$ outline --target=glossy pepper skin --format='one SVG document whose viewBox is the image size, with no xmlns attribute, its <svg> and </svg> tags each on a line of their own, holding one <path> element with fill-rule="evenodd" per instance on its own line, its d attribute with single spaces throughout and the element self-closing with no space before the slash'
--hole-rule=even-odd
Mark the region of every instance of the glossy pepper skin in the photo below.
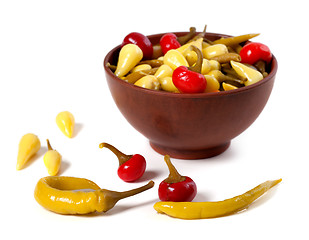
<svg viewBox="0 0 309 240">
<path fill-rule="evenodd" d="M 154 208 L 158 213 L 164 213 L 172 217 L 183 219 L 199 219 L 214 218 L 231 215 L 240 211 L 248 208 L 251 203 L 252 203 L 270 189 L 282 181 L 282 179 L 277 179 L 279 180 L 267 181 L 259 185 L 243 194 L 236 196 L 232 198 L 221 201 L 215 202 L 159 202 L 155 203 Z"/>
<path fill-rule="evenodd" d="M 21 170 L 30 159 L 39 151 L 41 147 L 41 143 L 37 135 L 30 133 L 26 134 L 21 138 L 21 139 L 19 143 L 18 150 L 17 162 L 16 166 L 16 170 Z"/>
<path fill-rule="evenodd" d="M 59 128 L 64 135 L 70 138 L 74 137 L 73 136 L 75 125 L 75 119 L 72 113 L 68 111 L 62 111 L 64 112 L 60 112 L 56 117 L 56 123 Z"/>
<path fill-rule="evenodd" d="M 45 154 L 43 158 L 44 163 L 47 169 L 49 175 L 53 176 L 57 175 L 61 166 L 62 158 L 61 154 L 57 151 L 52 148 L 48 139 L 46 140 L 47 142 L 48 150 Z"/>
<path fill-rule="evenodd" d="M 94 212 L 105 212 L 113 208 L 118 201 L 124 198 L 129 197 L 142 192 L 151 188 L 155 185 L 153 181 L 141 187 L 127 191 L 119 192 L 103 189 L 100 188 L 96 183 L 84 178 L 61 176 L 49 176 L 40 179 L 35 186 L 34 197 L 39 204 L 50 211 L 61 214 L 86 214 Z"/>
<path fill-rule="evenodd" d="M 141 61 L 143 57 L 143 53 L 139 46 L 138 46 L 134 44 L 130 43 L 125 45 L 120 50 L 117 64 L 116 69 L 114 73 L 116 76 L 120 78 L 124 76 L 128 73 Z"/>
<path fill-rule="evenodd" d="M 136 32 L 131 32 L 133 33 L 129 33 L 124 39 L 121 46 L 122 47 L 127 44 L 131 43 L 136 45 L 139 46 L 143 53 L 143 58 L 146 59 L 151 59 L 153 55 L 153 46 L 148 37 L 140 33 Z"/>
<path fill-rule="evenodd" d="M 171 33 L 167 33 L 162 36 L 160 40 L 160 44 L 163 54 L 166 54 L 169 50 L 173 49 L 177 49 L 177 48 L 181 47 L 181 44 L 178 42 L 177 37 L 175 34 Z"/>
<path fill-rule="evenodd" d="M 262 60 L 268 63 L 270 62 L 272 58 L 272 54 L 269 48 L 264 44 L 256 42 L 251 42 L 247 44 L 241 49 L 239 54 L 241 58 L 241 62 L 243 63 L 247 63 L 252 65 L 256 63 L 257 61 Z"/>
<path fill-rule="evenodd" d="M 117 172 L 118 176 L 124 181 L 127 182 L 131 182 L 135 181 L 143 176 L 144 173 L 146 168 L 146 161 L 144 157 L 142 155 L 138 154 L 131 155 L 127 155 L 123 153 L 113 146 L 107 143 L 101 143 L 98 147 L 103 148 L 105 147 L 112 151 L 117 157 L 119 161 L 119 166 Z"/>
<path fill-rule="evenodd" d="M 230 61 L 230 63 L 232 67 L 238 75 L 246 79 L 246 80 L 244 83 L 246 86 L 251 85 L 263 79 L 264 78 L 262 74 L 258 71 L 241 63 L 233 61 Z"/>
<path fill-rule="evenodd" d="M 189 202 L 193 200 L 197 193 L 197 188 L 195 183 L 191 178 L 186 176 L 182 176 L 178 173 L 176 169 L 172 164 L 168 155 L 164 155 L 164 159 L 169 169 L 170 173 L 168 177 L 160 183 L 158 190 L 159 199 L 162 201 L 185 202 Z"/>
<path fill-rule="evenodd" d="M 179 67 L 175 69 L 173 73 L 172 78 L 174 84 L 178 89 L 181 93 L 201 93 L 205 91 L 207 84 L 207 82 L 204 76 L 200 73 L 195 72 L 190 70 L 185 66 L 179 66 Z"/>
</svg>

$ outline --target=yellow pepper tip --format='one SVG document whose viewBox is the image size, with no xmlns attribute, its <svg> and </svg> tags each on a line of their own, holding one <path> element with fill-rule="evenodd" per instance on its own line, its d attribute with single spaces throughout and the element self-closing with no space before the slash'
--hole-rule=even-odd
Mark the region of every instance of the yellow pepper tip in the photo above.
<svg viewBox="0 0 309 240">
<path fill-rule="evenodd" d="M 70 138 L 74 137 L 73 136 L 74 128 L 75 124 L 75 120 L 73 114 L 68 111 L 63 111 L 58 114 L 56 118 L 56 122 L 59 128 L 63 133 L 66 136 Z"/>
</svg>

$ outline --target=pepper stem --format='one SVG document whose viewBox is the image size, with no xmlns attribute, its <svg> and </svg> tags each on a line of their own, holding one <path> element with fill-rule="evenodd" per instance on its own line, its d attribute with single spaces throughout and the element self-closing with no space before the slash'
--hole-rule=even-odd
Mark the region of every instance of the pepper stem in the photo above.
<svg viewBox="0 0 309 240">
<path fill-rule="evenodd" d="M 104 194 L 105 210 L 103 211 L 107 211 L 115 206 L 115 205 L 119 200 L 135 195 L 145 191 L 153 187 L 154 186 L 154 182 L 153 181 L 149 181 L 147 184 L 141 187 L 126 191 L 120 192 L 103 189 L 99 190 Z"/>
<path fill-rule="evenodd" d="M 189 41 L 189 40 L 193 38 L 196 33 L 196 28 L 194 27 L 190 27 L 190 32 L 187 34 L 183 36 L 178 37 L 177 40 L 181 45 L 183 45 Z"/>
<path fill-rule="evenodd" d="M 105 148 L 107 148 L 114 153 L 117 157 L 119 161 L 119 166 L 126 162 L 127 161 L 131 158 L 132 158 L 133 155 L 127 155 L 123 153 L 119 150 L 113 146 L 107 143 L 102 143 L 98 146 L 101 148 L 107 147 Z"/>
<path fill-rule="evenodd" d="M 50 144 L 49 139 L 45 140 L 47 141 L 47 144 L 48 150 L 53 150 L 53 149 Z"/>
<path fill-rule="evenodd" d="M 185 180 L 185 177 L 179 174 L 175 167 L 174 166 L 171 162 L 170 160 L 170 156 L 165 154 L 164 159 L 168 167 L 169 171 L 169 175 L 164 181 L 167 183 L 174 183 L 181 182 Z"/>
<path fill-rule="evenodd" d="M 193 45 L 190 46 L 193 51 L 196 52 L 197 56 L 197 60 L 195 64 L 193 66 L 189 67 L 189 70 L 199 73 L 201 73 L 203 61 L 203 55 L 200 49 L 197 47 Z"/>
</svg>

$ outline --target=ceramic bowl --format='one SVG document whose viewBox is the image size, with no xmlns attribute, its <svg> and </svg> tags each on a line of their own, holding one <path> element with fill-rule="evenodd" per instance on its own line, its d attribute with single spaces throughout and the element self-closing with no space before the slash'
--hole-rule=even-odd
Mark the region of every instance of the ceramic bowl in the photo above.
<svg viewBox="0 0 309 240">
<path fill-rule="evenodd" d="M 127 121 L 139 132 L 145 136 L 149 141 L 152 148 L 159 153 L 163 155 L 168 154 L 174 158 L 185 159 L 197 159 L 213 157 L 225 151 L 230 145 L 231 140 L 235 138 L 249 127 L 257 118 L 265 106 L 268 100 L 272 90 L 277 70 L 277 61 L 274 56 L 270 66 L 270 72 L 268 76 L 262 80 L 252 85 L 233 90 L 214 93 L 184 94 L 174 93 L 145 89 L 126 82 L 115 76 L 106 63 L 117 65 L 118 56 L 120 49 L 120 45 L 110 51 L 106 56 L 104 60 L 104 66 L 107 82 L 112 96 L 118 108 Z M 211 41 L 228 35 L 213 33 L 207 33 L 206 36 Z M 157 44 L 163 34 L 157 34 L 148 36 L 153 44 Z M 179 36 L 186 34 L 186 32 L 177 32 L 176 35 Z"/>
</svg>

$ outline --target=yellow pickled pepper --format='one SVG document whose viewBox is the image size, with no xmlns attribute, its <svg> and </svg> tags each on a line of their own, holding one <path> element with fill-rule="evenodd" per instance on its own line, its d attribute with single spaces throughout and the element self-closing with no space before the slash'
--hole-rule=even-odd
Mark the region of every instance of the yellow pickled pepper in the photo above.
<svg viewBox="0 0 309 240">
<path fill-rule="evenodd" d="M 203 51 L 203 55 L 206 59 L 210 59 L 212 58 L 223 54 L 228 53 L 228 51 L 227 47 L 223 44 L 214 44 L 216 45 L 211 45 L 205 48 L 203 48 L 202 53 Z"/>
<path fill-rule="evenodd" d="M 222 201 L 210 202 L 163 202 L 163 201 L 155 203 L 154 207 L 157 212 L 166 214 L 172 217 L 183 219 L 200 219 L 213 218 L 227 216 L 248 208 L 253 202 L 265 193 L 270 189 L 275 186 L 283 180 L 281 179 L 267 181 L 246 192 L 245 193 Z"/>
<path fill-rule="evenodd" d="M 223 89 L 226 91 L 237 89 L 239 88 L 237 87 L 227 83 L 223 82 L 222 85 Z"/>
<path fill-rule="evenodd" d="M 191 46 L 195 46 L 196 47 L 202 51 L 202 48 L 203 38 L 200 38 L 196 40 L 188 43 L 176 49 L 178 51 L 183 54 L 186 59 L 190 65 L 193 65 L 197 60 L 197 56 L 196 52 L 192 50 Z"/>
<path fill-rule="evenodd" d="M 137 45 L 133 44 L 126 44 L 121 48 L 116 69 L 114 73 L 116 76 L 120 78 L 126 75 L 132 69 L 141 61 L 143 57 L 143 53 L 142 51 Z"/>
<path fill-rule="evenodd" d="M 19 170 L 21 170 L 31 157 L 37 153 L 40 149 L 41 148 L 41 144 L 39 139 L 35 134 L 29 133 L 23 136 L 20 141 L 19 144 L 18 152 L 16 169 Z"/>
<path fill-rule="evenodd" d="M 158 79 L 163 78 L 169 76 L 167 77 L 171 77 L 173 73 L 173 72 L 172 68 L 165 64 L 161 65 L 155 73 L 154 76 L 158 78 Z"/>
<path fill-rule="evenodd" d="M 75 124 L 75 119 L 73 115 L 73 114 L 68 111 L 62 111 L 64 112 L 60 112 L 56 117 L 56 123 L 61 131 L 67 136 L 67 137 L 72 138 L 74 130 Z"/>
<path fill-rule="evenodd" d="M 62 157 L 59 152 L 53 149 L 50 144 L 49 140 L 47 138 L 47 142 L 48 150 L 45 154 L 43 158 L 44 163 L 47 169 L 49 175 L 54 176 L 58 174 L 61 165 Z"/>
<path fill-rule="evenodd" d="M 160 83 L 157 77 L 156 77 L 152 75 L 146 75 L 135 82 L 134 85 L 145 88 L 155 90 L 159 90 L 160 88 Z"/>
<path fill-rule="evenodd" d="M 164 65 L 165 64 L 169 66 L 174 70 L 178 67 L 180 66 L 184 66 L 189 67 L 189 65 L 185 57 L 178 51 L 174 49 L 170 49 L 164 56 L 164 60 L 163 58 Z"/>
<path fill-rule="evenodd" d="M 247 86 L 255 83 L 263 79 L 264 78 L 262 74 L 258 71 L 241 63 L 233 61 L 230 61 L 232 67 L 236 72 L 239 76 L 246 78 L 246 81 L 243 83 Z"/>
</svg>

